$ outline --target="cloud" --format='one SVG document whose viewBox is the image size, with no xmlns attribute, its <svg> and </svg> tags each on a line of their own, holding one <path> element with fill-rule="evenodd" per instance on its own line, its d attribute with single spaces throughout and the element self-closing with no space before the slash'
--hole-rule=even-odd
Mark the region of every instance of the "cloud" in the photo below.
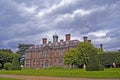
<svg viewBox="0 0 120 80">
<path fill-rule="evenodd" d="M 104 47 L 106 51 L 111 50 L 117 50 L 120 46 L 117 44 L 119 44 L 120 36 L 117 34 L 120 34 L 119 31 L 120 11 L 119 9 L 120 1 L 116 0 L 97 0 L 93 1 L 89 0 L 51 0 L 45 1 L 47 0 L 31 0 L 33 1 L 25 0 L 16 0 L 18 1 L 13 0 L 9 0 L 5 1 L 6 0 L 1 0 L 0 7 L 1 7 L 0 14 L 0 42 L 0 48 L 7 47 L 11 48 L 16 50 L 17 44 L 20 43 L 26 43 L 41 44 L 41 40 L 43 37 L 47 37 L 48 41 L 52 41 L 52 36 L 55 32 L 59 35 L 59 39 L 64 39 L 66 33 L 70 33 L 72 35 L 72 39 L 75 39 L 82 40 L 82 37 L 87 35 L 92 41 L 96 47 L 99 47 L 99 43 L 100 45 L 101 43 L 105 45 Z"/>
<path fill-rule="evenodd" d="M 88 33 L 88 35 L 92 35 L 96 37 L 102 37 L 106 36 L 109 31 L 107 30 L 98 30 L 100 31 L 92 32 Z"/>
</svg>

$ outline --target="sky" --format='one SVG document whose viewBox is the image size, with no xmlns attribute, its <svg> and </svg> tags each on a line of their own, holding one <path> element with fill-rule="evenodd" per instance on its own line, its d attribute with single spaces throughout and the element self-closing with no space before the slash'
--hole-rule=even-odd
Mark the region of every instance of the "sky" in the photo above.
<svg viewBox="0 0 120 80">
<path fill-rule="evenodd" d="M 31 44 L 40 45 L 42 42 L 42 38 L 47 38 L 47 41 L 52 41 L 52 37 L 55 33 L 59 36 L 59 40 L 62 39 L 66 40 L 65 39 L 65 34 L 71 34 L 71 39 L 76 39 L 82 41 L 84 36 L 88 36 L 88 38 L 92 40 L 92 43 L 96 46 L 94 47 L 99 47 L 99 44 L 103 44 L 104 50 L 107 51 L 117 51 L 120 47 L 120 0 L 0 0 L 0 48 L 8 48 L 14 50 L 12 51 L 17 51 L 17 47 L 19 43 L 26 44 Z"/>
</svg>

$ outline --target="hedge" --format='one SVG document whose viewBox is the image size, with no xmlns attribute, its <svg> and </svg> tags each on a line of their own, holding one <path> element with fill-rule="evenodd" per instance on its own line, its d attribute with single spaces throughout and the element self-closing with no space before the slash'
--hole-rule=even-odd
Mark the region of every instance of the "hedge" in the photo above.
<svg viewBox="0 0 120 80">
<path fill-rule="evenodd" d="M 86 69 L 86 71 L 104 71 L 104 66 L 102 65 L 90 65 L 92 66 L 87 66 Z"/>
<path fill-rule="evenodd" d="M 99 54 L 100 62 L 100 63 L 106 67 L 109 67 L 113 65 L 114 62 L 118 68 L 119 66 L 120 68 L 120 52 L 104 52 L 103 54 Z"/>
<path fill-rule="evenodd" d="M 4 64 L 4 69 L 9 70 L 13 69 L 12 68 L 12 64 L 9 62 L 8 62 Z"/>
<path fill-rule="evenodd" d="M 94 52 L 90 53 L 87 66 L 86 67 L 86 71 L 103 71 L 104 69 L 104 68 L 100 63 L 99 55 L 97 53 L 96 49 L 94 50 L 92 51 Z"/>
</svg>

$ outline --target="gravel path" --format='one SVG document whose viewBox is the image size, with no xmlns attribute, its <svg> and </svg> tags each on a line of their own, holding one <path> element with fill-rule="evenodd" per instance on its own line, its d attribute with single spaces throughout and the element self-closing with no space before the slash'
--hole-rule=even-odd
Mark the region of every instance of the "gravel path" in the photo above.
<svg viewBox="0 0 120 80">
<path fill-rule="evenodd" d="M 81 78 L 67 78 L 53 77 L 48 77 L 34 76 L 28 76 L 16 75 L 12 75 L 0 74 L 0 77 L 7 78 L 12 78 L 24 80 L 120 80 L 120 79 L 95 79 Z"/>
</svg>

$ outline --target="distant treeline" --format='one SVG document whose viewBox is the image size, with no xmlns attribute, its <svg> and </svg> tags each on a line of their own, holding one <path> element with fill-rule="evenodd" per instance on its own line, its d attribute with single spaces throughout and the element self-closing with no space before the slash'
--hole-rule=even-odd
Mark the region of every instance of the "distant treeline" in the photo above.
<svg viewBox="0 0 120 80">
<path fill-rule="evenodd" d="M 101 54 L 99 54 L 100 60 L 101 65 L 102 64 L 107 68 L 113 67 L 114 62 L 116 66 L 116 67 L 120 67 L 120 51 L 116 52 L 104 52 Z"/>
</svg>

